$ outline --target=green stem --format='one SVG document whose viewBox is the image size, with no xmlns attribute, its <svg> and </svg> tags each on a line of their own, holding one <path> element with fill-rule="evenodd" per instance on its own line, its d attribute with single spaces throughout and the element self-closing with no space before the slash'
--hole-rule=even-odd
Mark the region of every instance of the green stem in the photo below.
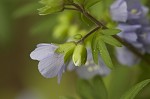
<svg viewBox="0 0 150 99">
<path fill-rule="evenodd" d="M 137 56 L 144 60 L 146 63 L 150 65 L 150 59 L 149 59 L 145 57 L 143 57 L 145 56 L 141 54 L 133 45 L 126 41 L 122 39 L 117 35 L 113 35 L 114 38 L 116 39 L 125 46 Z M 102 23 L 95 18 L 90 14 L 87 12 L 86 11 L 83 7 L 77 4 L 73 3 L 72 5 L 77 8 L 79 12 L 80 12 L 89 19 L 97 25 L 103 29 L 108 29 L 108 27 L 107 27 Z M 80 41 L 82 41 L 87 37 L 93 33 L 96 31 L 92 32 L 91 34 L 91 32 L 86 35 L 88 36 L 85 36 L 83 40 Z"/>
<path fill-rule="evenodd" d="M 63 10 L 74 10 L 78 11 L 78 9 L 74 8 L 64 7 Z"/>
<path fill-rule="evenodd" d="M 88 37 L 99 29 L 101 28 L 99 27 L 97 27 L 95 28 L 88 33 L 83 37 L 82 38 L 82 39 L 77 42 L 77 44 L 82 42 Z"/>
</svg>

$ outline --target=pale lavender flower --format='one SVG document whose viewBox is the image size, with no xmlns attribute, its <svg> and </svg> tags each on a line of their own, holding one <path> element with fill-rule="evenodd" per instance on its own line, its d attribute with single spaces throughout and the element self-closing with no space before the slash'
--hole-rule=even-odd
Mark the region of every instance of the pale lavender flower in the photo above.
<svg viewBox="0 0 150 99">
<path fill-rule="evenodd" d="M 139 41 L 142 42 L 145 49 L 147 53 L 150 53 L 150 26 L 145 26 L 142 30 L 140 34 L 139 35 Z"/>
<path fill-rule="evenodd" d="M 62 54 L 55 53 L 55 51 L 57 48 L 57 46 L 52 44 L 38 44 L 36 49 L 35 50 L 31 52 L 30 56 L 33 60 L 37 60 L 39 61 L 38 68 L 39 72 L 46 78 L 51 78 L 57 76 L 58 76 L 58 82 L 59 84 L 62 76 L 62 74 L 65 69 L 66 64 L 64 62 L 64 55 Z"/>
<path fill-rule="evenodd" d="M 145 50 L 143 47 L 143 44 L 140 42 L 138 40 L 137 30 L 141 28 L 141 25 L 132 25 L 120 23 L 118 26 L 118 28 L 122 30 L 122 32 L 118 34 L 121 38 L 130 43 L 135 47 L 136 47 L 139 52 L 141 52 L 141 54 L 144 54 Z M 125 65 L 130 66 L 134 65 L 140 62 L 140 58 L 133 53 L 128 49 L 125 47 L 121 47 L 123 48 L 116 48 L 116 54 L 117 58 L 120 63 Z"/>
<path fill-rule="evenodd" d="M 133 53 L 125 47 L 117 47 L 116 50 L 117 59 L 120 63 L 124 65 L 131 66 L 139 63 L 141 59 L 138 57 Z"/>
<path fill-rule="evenodd" d="M 123 0 L 118 0 L 112 4 L 110 10 L 111 16 L 112 14 L 112 19 L 116 21 L 120 21 L 125 22 L 127 20 L 128 14 L 127 9 L 127 5 L 125 1 Z"/>
<path fill-rule="evenodd" d="M 71 71 L 72 70 L 76 70 L 77 74 L 80 78 L 86 79 L 90 79 L 95 76 L 97 75 L 104 76 L 108 75 L 110 73 L 110 69 L 107 67 L 99 55 L 99 58 L 98 65 L 94 63 L 92 56 L 92 54 L 90 50 L 88 48 L 87 52 L 88 50 L 87 60 L 85 64 L 85 65 L 79 67 L 75 67 L 73 63 L 71 61 L 69 64 L 67 69 Z"/>
<path fill-rule="evenodd" d="M 121 38 L 133 45 L 133 46 L 137 48 L 137 49 L 141 54 L 145 54 L 146 52 L 150 53 L 150 25 L 148 20 L 146 16 L 149 10 L 147 7 L 143 6 L 140 2 L 140 0 L 117 0 L 111 5 L 110 10 L 111 14 L 114 21 L 118 22 L 118 28 L 122 30 L 122 32 L 118 34 Z M 118 61 L 122 64 L 127 65 L 129 66 L 134 65 L 140 62 L 140 61 L 139 57 L 138 57 L 131 52 L 125 47 L 121 47 L 123 48 L 116 48 L 116 53 Z"/>
<path fill-rule="evenodd" d="M 147 15 L 148 9 L 146 7 L 141 4 L 139 0 L 116 0 L 111 6 L 110 8 L 110 12 L 112 16 L 112 18 L 114 21 L 121 22 L 126 22 L 127 20 L 138 19 L 142 17 L 145 17 L 146 13 Z"/>
</svg>

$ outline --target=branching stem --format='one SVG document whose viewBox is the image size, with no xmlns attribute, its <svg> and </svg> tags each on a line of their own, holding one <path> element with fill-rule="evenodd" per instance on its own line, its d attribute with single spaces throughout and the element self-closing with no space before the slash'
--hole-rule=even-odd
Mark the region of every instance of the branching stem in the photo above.
<svg viewBox="0 0 150 99">
<path fill-rule="evenodd" d="M 90 20 L 95 23 L 98 27 L 97 27 L 91 31 L 80 40 L 76 43 L 79 43 L 83 41 L 89 36 L 100 28 L 104 29 L 108 29 L 108 27 L 107 27 L 102 23 L 95 18 L 90 14 L 81 6 L 77 4 L 73 3 L 72 4 L 77 10 L 78 11 L 80 12 Z M 131 44 L 127 41 L 122 39 L 117 35 L 113 35 L 114 38 L 116 39 L 125 46 L 137 56 L 144 60 L 146 63 L 150 65 L 150 59 L 146 58 L 148 57 L 144 57 L 144 55 L 143 55 Z"/>
<path fill-rule="evenodd" d="M 95 28 L 88 33 L 83 37 L 82 36 L 82 40 L 81 38 L 77 43 L 81 43 L 82 42 L 88 37 L 99 29 L 101 28 L 99 27 L 97 27 Z"/>
</svg>

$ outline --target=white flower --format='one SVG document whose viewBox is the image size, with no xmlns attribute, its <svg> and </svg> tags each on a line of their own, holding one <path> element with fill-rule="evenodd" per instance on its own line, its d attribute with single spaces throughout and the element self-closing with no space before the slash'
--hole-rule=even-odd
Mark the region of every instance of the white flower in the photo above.
<svg viewBox="0 0 150 99">
<path fill-rule="evenodd" d="M 58 82 L 59 84 L 62 76 L 63 71 L 65 70 L 65 66 L 66 66 L 64 62 L 64 55 L 62 54 L 55 53 L 55 51 L 58 47 L 56 45 L 50 44 L 38 44 L 36 49 L 35 50 L 31 52 L 30 56 L 33 60 L 37 60 L 39 61 L 38 68 L 39 72 L 46 78 L 51 78 L 57 76 L 58 76 Z"/>
</svg>

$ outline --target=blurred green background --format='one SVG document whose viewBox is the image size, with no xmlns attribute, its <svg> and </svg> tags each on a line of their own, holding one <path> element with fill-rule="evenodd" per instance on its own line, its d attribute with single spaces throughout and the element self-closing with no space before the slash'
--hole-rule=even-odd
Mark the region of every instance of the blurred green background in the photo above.
<svg viewBox="0 0 150 99">
<path fill-rule="evenodd" d="M 0 99 L 65 99 L 64 96 L 73 96 L 77 99 L 79 98 L 76 92 L 76 88 L 77 76 L 74 72 L 70 72 L 64 73 L 60 85 L 57 84 L 57 79 L 55 78 L 49 79 L 45 79 L 39 72 L 37 68 L 38 61 L 34 61 L 30 59 L 30 54 L 35 48 L 36 44 L 41 43 L 49 43 L 53 42 L 57 43 L 64 42 L 64 39 L 59 39 L 52 34 L 58 23 L 59 17 L 60 15 L 64 15 L 59 13 L 53 15 L 43 16 L 39 16 L 37 10 L 40 6 L 37 0 L 0 0 L 0 60 L 1 64 L 0 75 Z M 141 66 L 129 68 L 127 67 L 122 67 L 117 65 L 117 69 L 113 71 L 109 77 L 104 78 L 105 83 L 107 88 L 110 93 L 110 99 L 116 99 L 129 88 L 136 83 L 145 79 L 150 78 L 150 73 L 149 75 L 150 69 L 144 64 Z M 140 97 L 136 99 L 150 99 L 150 87 L 148 87 L 138 96 Z M 100 14 L 99 11 L 101 10 L 94 10 L 93 13 L 94 14 L 102 15 L 102 9 Z M 80 28 L 88 28 L 88 26 L 83 26 L 82 22 L 79 24 Z M 73 12 L 68 18 L 72 18 L 71 16 L 79 15 Z M 78 21 L 75 17 L 73 21 Z M 99 18 L 102 16 L 97 16 L 95 17 Z M 54 31 L 57 32 L 59 31 Z"/>
<path fill-rule="evenodd" d="M 46 79 L 42 76 L 40 74 L 37 69 L 38 61 L 35 61 L 31 60 L 29 55 L 31 51 L 33 51 L 36 46 L 36 44 L 41 43 L 49 43 L 54 41 L 51 36 L 52 28 L 53 25 L 50 24 L 55 24 L 55 16 L 57 16 L 58 15 L 43 16 L 39 16 L 38 13 L 37 8 L 39 8 L 38 1 L 36 0 L 0 0 L 0 63 L 1 61 L 0 67 L 1 65 L 0 74 L 0 99 L 59 99 L 59 97 L 61 97 L 65 95 L 74 95 L 75 93 L 75 83 L 76 77 L 72 72 L 64 75 L 60 85 L 57 84 L 57 80 L 56 78 L 52 79 Z M 39 98 L 28 98 L 30 97 L 34 97 L 34 96 Z M 23 97 L 25 98 L 20 98 Z"/>
</svg>

